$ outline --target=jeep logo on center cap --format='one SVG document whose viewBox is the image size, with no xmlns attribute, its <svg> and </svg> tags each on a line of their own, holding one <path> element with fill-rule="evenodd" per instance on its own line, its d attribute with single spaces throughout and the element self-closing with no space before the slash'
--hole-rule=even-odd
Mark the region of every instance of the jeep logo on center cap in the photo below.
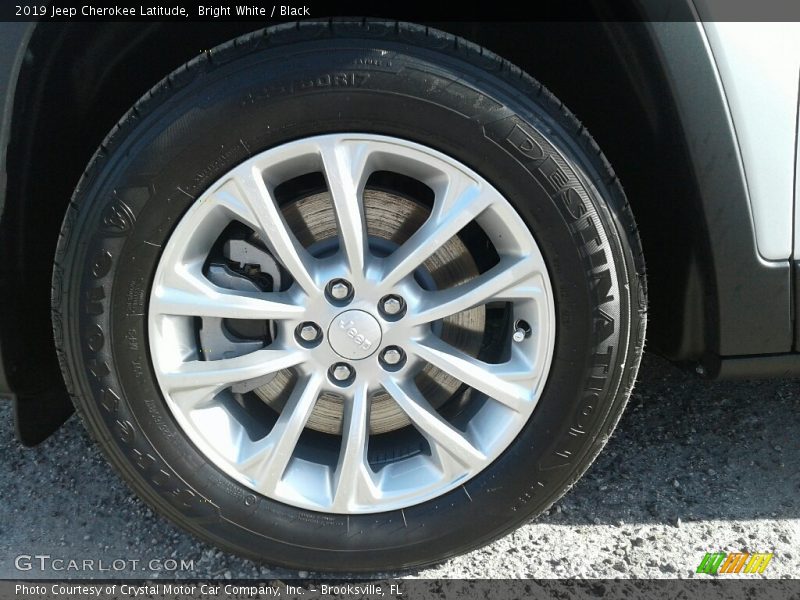
<svg viewBox="0 0 800 600">
<path fill-rule="evenodd" d="M 359 333 L 354 321 L 351 319 L 346 321 L 345 319 L 339 319 L 339 327 L 346 331 L 347 336 L 357 345 L 363 350 L 369 350 L 373 343 L 367 339 L 363 334 Z"/>
<path fill-rule="evenodd" d="M 357 310 L 349 310 L 338 315 L 330 325 L 328 333 L 328 341 L 333 350 L 342 357 L 352 360 L 358 360 L 366 358 L 372 354 L 378 347 L 382 336 L 380 325 L 374 317 L 365 311 Z"/>
</svg>

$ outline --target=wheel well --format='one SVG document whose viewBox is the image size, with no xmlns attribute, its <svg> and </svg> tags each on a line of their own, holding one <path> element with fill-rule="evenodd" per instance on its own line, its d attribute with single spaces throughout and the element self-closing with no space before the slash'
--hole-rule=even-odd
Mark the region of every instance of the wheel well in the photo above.
<svg viewBox="0 0 800 600">
<path fill-rule="evenodd" d="M 67 24 L 41 23 L 34 31 L 20 77 L 14 108 L 8 156 L 8 180 L 5 227 L 15 235 L 9 259 L 17 291 L 12 309 L 0 318 L 10 382 L 17 393 L 31 395 L 56 390 L 67 399 L 55 355 L 49 314 L 50 280 L 54 250 L 61 221 L 74 188 L 95 149 L 126 110 L 157 81 L 198 53 L 257 27 L 252 23 L 198 23 L 189 28 L 177 24 L 71 23 Z M 650 272 L 651 307 L 656 316 L 679 304 L 682 313 L 677 325 L 654 320 L 650 341 L 674 358 L 698 355 L 703 351 L 704 310 L 700 283 L 708 266 L 705 237 L 697 213 L 700 200 L 669 90 L 643 23 L 596 23 L 444 24 L 435 25 L 495 51 L 541 81 L 574 111 L 602 147 L 626 189 L 641 230 Z M 668 231 L 692 232 L 686 243 L 665 253 Z M 654 190 L 667 201 L 652 202 Z"/>
</svg>

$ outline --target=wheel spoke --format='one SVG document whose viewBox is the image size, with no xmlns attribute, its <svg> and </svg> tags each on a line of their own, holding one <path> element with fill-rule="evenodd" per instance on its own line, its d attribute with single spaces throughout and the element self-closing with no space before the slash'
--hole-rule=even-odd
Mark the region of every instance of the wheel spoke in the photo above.
<svg viewBox="0 0 800 600">
<path fill-rule="evenodd" d="M 282 319 L 301 319 L 305 311 L 304 307 L 284 302 L 286 296 L 280 293 L 252 292 L 224 289 L 214 284 L 202 275 L 199 262 L 188 265 L 178 265 L 163 277 L 160 284 L 154 287 L 150 307 L 151 312 L 155 314 L 243 319 L 271 320 Z"/>
<path fill-rule="evenodd" d="M 545 293 L 541 275 L 543 266 L 539 261 L 529 256 L 524 257 L 506 257 L 488 271 L 463 284 L 443 290 L 424 293 L 417 310 L 408 317 L 409 323 L 415 325 L 425 324 L 492 301 L 510 301 L 531 298 L 543 298 Z"/>
<path fill-rule="evenodd" d="M 319 146 L 325 176 L 332 199 L 339 230 L 342 251 L 347 261 L 352 277 L 357 280 L 363 277 L 367 250 L 365 221 L 362 197 L 367 175 L 366 165 L 369 154 L 368 145 L 360 142 L 353 141 L 345 142 L 329 141 Z"/>
<path fill-rule="evenodd" d="M 260 492 L 265 493 L 274 492 L 282 478 L 293 454 L 300 436 L 313 410 L 320 391 L 323 378 L 321 374 L 313 374 L 298 381 L 272 430 L 264 440 L 259 441 L 256 450 L 238 464 L 240 470 L 255 481 Z"/>
<path fill-rule="evenodd" d="M 161 380 L 162 386 L 170 392 L 185 390 L 196 390 L 209 394 L 213 394 L 233 384 L 268 375 L 297 365 L 303 362 L 304 356 L 301 351 L 263 349 L 242 356 L 212 361 L 195 360 L 182 363 L 176 369 L 162 373 Z"/>
<path fill-rule="evenodd" d="M 385 376 L 382 382 L 384 388 L 406 414 L 414 425 L 435 449 L 442 450 L 467 468 L 475 468 L 485 461 L 486 457 L 465 438 L 463 434 L 441 417 L 413 384 L 405 383 L 398 383 L 392 376 Z"/>
<path fill-rule="evenodd" d="M 534 400 L 533 380 L 529 381 L 531 371 L 529 365 L 520 364 L 520 359 L 501 364 L 489 364 L 474 358 L 451 346 L 435 336 L 430 336 L 426 340 L 412 344 L 411 351 L 424 360 L 448 374 L 499 402 L 518 412 L 527 411 Z"/>
<path fill-rule="evenodd" d="M 385 289 L 389 289 L 420 266 L 444 244 L 497 200 L 496 194 L 493 190 L 482 188 L 463 178 L 456 178 L 447 188 L 442 199 L 435 202 L 434 209 L 426 222 L 399 248 L 387 260 L 384 269 L 384 276 L 380 284 Z"/>
<path fill-rule="evenodd" d="M 373 487 L 369 474 L 367 458 L 369 427 L 369 403 L 366 384 L 358 384 L 352 398 L 346 402 L 342 434 L 342 446 L 333 482 L 333 507 L 342 512 L 354 509 L 361 503 L 368 501 Z"/>
<path fill-rule="evenodd" d="M 257 232 L 277 260 L 280 261 L 300 287 L 308 294 L 319 291 L 312 275 L 311 265 L 314 260 L 299 243 L 283 218 L 258 169 L 246 165 L 236 170 L 233 178 L 218 188 L 213 194 L 213 200 L 227 209 Z"/>
</svg>

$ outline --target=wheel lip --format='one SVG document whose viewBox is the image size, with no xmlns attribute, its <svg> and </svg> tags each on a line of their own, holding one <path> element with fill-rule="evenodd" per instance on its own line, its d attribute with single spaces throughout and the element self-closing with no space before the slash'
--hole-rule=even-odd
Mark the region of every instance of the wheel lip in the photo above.
<svg viewBox="0 0 800 600">
<path fill-rule="evenodd" d="M 163 385 L 161 371 L 155 364 L 160 336 L 152 334 L 159 328 L 155 322 L 157 317 L 148 309 L 148 330 L 149 358 L 163 397 L 170 411 L 189 440 L 218 468 L 246 487 L 272 499 L 300 508 L 335 514 L 370 514 L 406 508 L 437 498 L 453 490 L 487 468 L 512 445 L 518 434 L 529 420 L 548 379 L 555 348 L 555 300 L 549 274 L 535 238 L 516 209 L 504 198 L 514 216 L 523 226 L 542 264 L 544 312 L 548 326 L 544 330 L 542 360 L 538 368 L 539 375 L 536 383 L 537 397 L 530 411 L 515 432 L 512 439 L 497 452 L 493 452 L 481 468 L 457 479 L 409 503 L 404 497 L 394 502 L 390 500 L 380 505 L 344 511 L 324 508 L 317 504 L 295 496 L 274 497 L 255 488 L 246 476 L 232 467 L 229 461 L 201 435 L 192 435 L 194 426 L 190 418 L 179 408 Z M 475 171 L 458 160 L 431 148 L 402 138 L 360 133 L 341 133 L 312 136 L 283 144 L 256 154 L 221 177 L 199 196 L 177 224 L 165 245 L 165 251 L 173 242 L 176 233 L 189 215 L 201 204 L 236 170 L 248 165 L 266 164 L 275 154 L 288 147 L 290 154 L 296 154 L 296 147 L 304 145 L 313 140 L 341 140 L 369 142 L 395 146 L 420 157 L 428 157 L 467 173 L 489 189 L 495 188 Z M 333 317 L 351 310 L 363 310 L 364 301 L 331 308 Z M 394 338 L 385 337 L 381 345 L 366 358 L 377 359 L 383 352 L 378 349 L 394 345 Z M 372 315 L 382 326 L 393 320 L 395 315 L 381 315 L 379 310 Z M 160 258 L 149 296 L 152 300 L 163 264 Z M 346 359 L 334 351 L 335 358 L 343 362 L 354 360 L 356 365 L 363 359 Z M 323 318 L 319 328 L 326 333 L 328 329 Z M 294 324 L 286 330 L 294 331 Z M 327 345 L 326 338 L 321 345 Z M 295 290 L 295 300 L 299 299 Z M 331 389 L 323 384 L 323 389 Z"/>
</svg>

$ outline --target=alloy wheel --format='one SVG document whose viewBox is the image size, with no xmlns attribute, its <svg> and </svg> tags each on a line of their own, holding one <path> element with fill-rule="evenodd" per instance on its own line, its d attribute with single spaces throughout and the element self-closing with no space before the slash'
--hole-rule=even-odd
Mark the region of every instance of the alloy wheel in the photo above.
<svg viewBox="0 0 800 600">
<path fill-rule="evenodd" d="M 407 507 L 443 495 L 482 471 L 510 445 L 533 413 L 549 372 L 555 337 L 554 299 L 547 268 L 532 233 L 506 199 L 473 169 L 428 147 L 400 139 L 366 134 L 335 134 L 297 140 L 257 154 L 227 173 L 198 198 L 174 229 L 159 261 L 149 301 L 149 341 L 154 371 L 171 413 L 192 442 L 221 470 L 258 493 L 293 506 L 331 513 L 372 513 Z"/>
</svg>

